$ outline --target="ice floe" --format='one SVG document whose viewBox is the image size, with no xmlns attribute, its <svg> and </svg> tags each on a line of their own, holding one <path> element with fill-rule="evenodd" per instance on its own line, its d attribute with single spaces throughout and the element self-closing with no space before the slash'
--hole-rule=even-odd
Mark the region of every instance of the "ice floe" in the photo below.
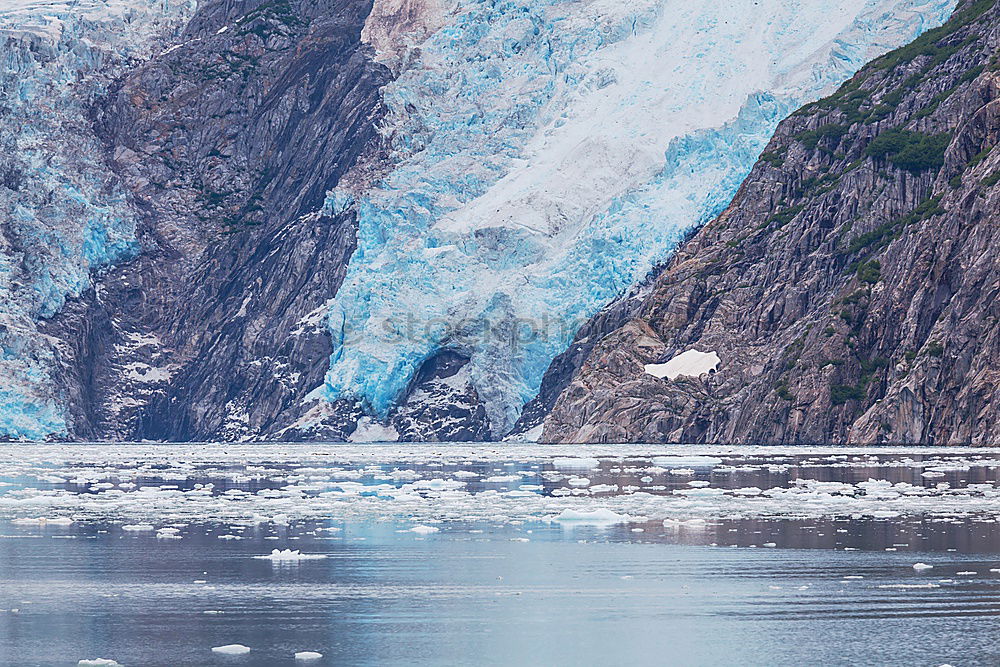
<svg viewBox="0 0 1000 667">
<path fill-rule="evenodd" d="M 615 513 L 605 508 L 599 508 L 592 510 L 581 510 L 567 509 L 562 511 L 559 515 L 555 517 L 556 521 L 564 523 L 585 524 L 608 524 L 625 523 L 629 522 L 631 518 L 629 516 Z"/>
<path fill-rule="evenodd" d="M 361 520 L 408 522 L 416 534 L 452 522 L 480 521 L 494 524 L 543 521 L 606 510 L 614 515 L 670 524 L 710 519 L 839 517 L 880 521 L 911 516 L 929 516 L 935 521 L 975 519 L 994 521 L 1000 514 L 1000 485 L 989 481 L 1000 466 L 1000 450 L 975 449 L 684 447 L 650 446 L 585 446 L 562 448 L 506 443 L 502 445 L 231 445 L 23 446 L 11 445 L 0 449 L 0 482 L 8 484 L 0 495 L 0 519 L 16 523 L 21 532 L 79 523 L 112 522 L 135 539 L 177 539 L 185 522 L 218 522 L 213 532 L 220 541 L 249 539 L 251 527 L 263 524 L 282 526 L 301 521 L 331 522 Z M 949 481 L 925 480 L 919 474 L 930 468 L 948 469 Z M 820 469 L 844 472 L 833 480 L 818 479 Z M 693 478 L 711 472 L 711 481 Z M 87 479 L 84 487 L 69 481 Z"/>
<path fill-rule="evenodd" d="M 212 652 L 225 655 L 245 655 L 251 652 L 250 648 L 241 644 L 230 644 L 228 645 L 218 646 L 211 649 Z"/>
<path fill-rule="evenodd" d="M 317 652 L 313 651 L 301 651 L 294 654 L 294 659 L 301 661 L 310 661 L 319 659 L 323 657 L 322 653 Z"/>
<path fill-rule="evenodd" d="M 313 560 L 318 559 L 325 559 L 327 556 L 323 554 L 304 554 L 297 550 L 286 549 L 282 550 L 277 549 L 273 549 L 270 554 L 264 555 L 254 556 L 255 559 L 286 562 L 291 561 Z"/>
<path fill-rule="evenodd" d="M 439 532 L 439 528 L 431 526 L 421 525 L 417 525 L 408 530 L 411 532 L 419 534 L 430 534 L 434 533 Z"/>
</svg>

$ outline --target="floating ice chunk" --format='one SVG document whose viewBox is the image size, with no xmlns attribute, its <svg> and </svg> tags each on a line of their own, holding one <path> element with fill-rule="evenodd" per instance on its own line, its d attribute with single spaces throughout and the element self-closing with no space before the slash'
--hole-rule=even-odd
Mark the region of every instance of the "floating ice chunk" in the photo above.
<svg viewBox="0 0 1000 667">
<path fill-rule="evenodd" d="M 247 655 L 252 650 L 248 647 L 241 644 L 231 644 L 211 648 L 211 652 L 227 655 Z"/>
<path fill-rule="evenodd" d="M 419 534 L 429 534 L 439 532 L 439 528 L 432 526 L 422 525 L 418 525 L 411 528 L 410 531 L 411 532 Z"/>
<path fill-rule="evenodd" d="M 455 480 L 434 479 L 430 480 L 422 480 L 413 483 L 413 488 L 419 489 L 440 490 L 452 490 L 465 487 L 468 483 Z M 514 479 L 503 481 L 514 481 Z"/>
<path fill-rule="evenodd" d="M 581 510 L 567 509 L 557 516 L 555 520 L 559 522 L 568 523 L 572 523 L 584 525 L 589 524 L 593 525 L 626 523 L 630 521 L 631 517 L 627 515 L 618 514 L 606 508 L 598 508 L 590 511 Z"/>
<path fill-rule="evenodd" d="M 921 562 L 913 564 L 912 568 L 916 571 L 925 571 L 933 568 L 933 566 Z"/>
<path fill-rule="evenodd" d="M 768 542 L 763 544 L 763 546 L 769 548 L 774 548 L 778 545 L 774 542 Z"/>
<path fill-rule="evenodd" d="M 273 549 L 269 555 L 254 556 L 255 559 L 260 559 L 274 561 L 295 561 L 319 559 L 323 559 L 327 556 L 323 554 L 303 554 L 298 550 L 284 549 L 286 550 Z"/>
<path fill-rule="evenodd" d="M 688 485 L 695 488 L 702 488 L 710 486 L 710 482 L 701 480 L 693 480 L 688 482 Z"/>
<path fill-rule="evenodd" d="M 595 458 L 573 457 L 557 457 L 552 459 L 552 463 L 554 467 L 558 468 L 582 470 L 589 470 L 599 468 L 600 464 L 600 460 Z"/>
<path fill-rule="evenodd" d="M 713 467 L 721 464 L 723 459 L 709 456 L 656 456 L 652 461 L 655 466 L 666 468 L 678 468 L 687 467 L 691 468 L 704 467 Z"/>
<path fill-rule="evenodd" d="M 121 667 L 120 663 L 112 659 L 98 658 L 93 659 L 82 659 L 77 662 L 78 667 Z"/>
<path fill-rule="evenodd" d="M 929 589 L 940 588 L 940 585 L 935 583 L 927 583 L 925 584 L 889 584 L 879 585 L 878 588 L 883 589 Z"/>
<path fill-rule="evenodd" d="M 36 518 L 21 518 L 15 519 L 11 522 L 16 525 L 41 525 L 39 526 L 49 525 L 64 526 L 73 524 L 74 520 L 67 517 L 40 517 Z"/>
<path fill-rule="evenodd" d="M 692 349 L 679 354 L 663 364 L 648 364 L 644 366 L 645 373 L 661 379 L 674 380 L 679 377 L 698 377 L 704 374 L 715 372 L 721 360 L 715 351 L 705 353 Z"/>
<path fill-rule="evenodd" d="M 570 486 L 575 487 L 586 487 L 590 485 L 590 480 L 587 478 L 576 477 L 572 477 L 567 482 Z"/>
<path fill-rule="evenodd" d="M 294 653 L 294 659 L 302 661 L 310 661 L 319 659 L 323 657 L 321 653 L 313 651 L 303 651 Z"/>
<path fill-rule="evenodd" d="M 128 532 L 151 532 L 155 530 L 155 526 L 148 524 L 127 524 L 122 526 L 122 530 Z"/>
</svg>

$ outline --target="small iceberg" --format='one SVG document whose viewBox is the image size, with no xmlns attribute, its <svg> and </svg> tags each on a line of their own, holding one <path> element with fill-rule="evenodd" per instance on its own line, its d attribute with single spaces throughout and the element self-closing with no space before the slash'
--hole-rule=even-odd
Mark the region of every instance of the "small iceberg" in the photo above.
<svg viewBox="0 0 1000 667">
<path fill-rule="evenodd" d="M 552 465 L 556 468 L 583 470 L 588 470 L 595 469 L 600 467 L 600 460 L 595 458 L 575 457 L 557 457 L 552 459 Z"/>
<path fill-rule="evenodd" d="M 294 659 L 301 661 L 309 661 L 316 660 L 322 658 L 322 654 L 318 652 L 312 651 L 302 651 L 294 653 Z"/>
<path fill-rule="evenodd" d="M 213 647 L 211 650 L 212 652 L 225 655 L 247 655 L 252 650 L 248 647 L 241 644 L 230 644 L 228 645 Z"/>
<path fill-rule="evenodd" d="M 669 469 L 676 469 L 706 467 L 714 467 L 722 464 L 722 458 L 707 456 L 684 456 L 678 455 L 676 456 L 657 456 L 652 459 L 653 464 L 656 466 Z"/>
<path fill-rule="evenodd" d="M 66 517 L 40 517 L 36 518 L 22 518 L 14 519 L 11 523 L 18 525 L 38 525 L 42 526 L 46 525 L 67 526 L 74 523 L 73 519 Z"/>
<path fill-rule="evenodd" d="M 627 515 L 618 514 L 606 508 L 599 508 L 591 511 L 586 511 L 570 509 L 566 509 L 555 518 L 556 522 L 567 523 L 571 523 L 579 525 L 598 525 L 628 523 L 632 518 Z"/>
<path fill-rule="evenodd" d="M 925 571 L 933 568 L 933 566 L 922 562 L 914 563 L 912 567 L 915 571 Z"/>
<path fill-rule="evenodd" d="M 122 526 L 122 530 L 128 532 L 151 532 L 155 530 L 155 526 L 148 524 L 127 524 Z"/>
<path fill-rule="evenodd" d="M 255 559 L 260 559 L 274 561 L 296 561 L 318 559 L 323 559 L 327 556 L 323 554 L 303 554 L 298 550 L 284 549 L 286 550 L 273 549 L 271 553 L 267 555 L 254 556 Z"/>
<path fill-rule="evenodd" d="M 439 528 L 431 526 L 421 525 L 417 525 L 408 530 L 411 532 L 419 534 L 429 534 L 439 532 Z"/>
<path fill-rule="evenodd" d="M 78 667 L 122 667 L 118 662 L 112 659 L 98 658 L 93 659 L 82 659 L 77 662 Z"/>
</svg>

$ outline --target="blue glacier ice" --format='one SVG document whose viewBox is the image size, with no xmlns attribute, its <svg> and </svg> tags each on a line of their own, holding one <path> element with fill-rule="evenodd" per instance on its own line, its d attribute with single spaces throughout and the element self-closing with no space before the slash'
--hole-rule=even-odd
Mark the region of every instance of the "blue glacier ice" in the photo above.
<svg viewBox="0 0 1000 667">
<path fill-rule="evenodd" d="M 717 216 L 727 206 L 781 120 L 793 110 L 828 93 L 870 59 L 944 22 L 955 7 L 955 0 L 772 0 L 696 3 L 678 0 L 451 0 L 444 24 L 411 53 L 397 79 L 382 91 L 390 115 L 383 130 L 394 151 L 392 170 L 371 187 L 346 186 L 329 194 L 327 207 L 356 209 L 359 242 L 342 288 L 331 302 L 328 322 L 335 346 L 325 384 L 313 396 L 327 400 L 354 396 L 381 418 L 387 414 L 423 361 L 440 349 L 455 349 L 470 356 L 472 382 L 485 401 L 494 435 L 502 435 L 514 423 L 524 402 L 535 396 L 549 361 L 566 347 L 579 324 L 638 281 L 669 254 L 686 231 Z"/>
<path fill-rule="evenodd" d="M 103 148 L 93 133 L 86 109 L 128 61 L 150 57 L 157 47 L 153 36 L 176 29 L 180 19 L 193 9 L 193 3 L 158 0 L 8 0 L 0 5 L 0 148 L 5 154 L 5 175 L 12 187 L 0 185 L 0 209 L 4 214 L 0 246 L 0 435 L 17 439 L 38 440 L 67 433 L 67 397 L 55 377 L 60 355 L 57 343 L 38 332 L 37 323 L 58 313 L 67 299 L 79 295 L 90 286 L 92 273 L 134 256 L 140 249 L 136 236 L 136 223 L 123 192 L 100 159 Z"/>
</svg>

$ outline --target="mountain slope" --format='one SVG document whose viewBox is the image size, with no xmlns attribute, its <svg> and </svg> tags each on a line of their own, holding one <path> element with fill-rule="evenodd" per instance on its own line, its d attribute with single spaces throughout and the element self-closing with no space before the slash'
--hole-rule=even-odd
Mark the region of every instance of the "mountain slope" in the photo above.
<svg viewBox="0 0 1000 667">
<path fill-rule="evenodd" d="M 802 109 L 783 123 L 728 209 L 679 250 L 653 282 L 605 312 L 583 329 L 571 351 L 551 367 L 542 392 L 553 404 L 544 426 L 543 440 L 561 442 L 608 441 L 775 443 L 983 443 L 1000 441 L 998 291 L 1000 287 L 1000 152 L 993 150 L 1000 139 L 1000 13 L 992 0 L 963 1 L 948 24 L 871 63 L 834 95 Z M 717 352 L 722 361 L 714 374 L 668 380 L 646 372 L 645 365 L 662 363 L 689 349 Z"/>
</svg>

